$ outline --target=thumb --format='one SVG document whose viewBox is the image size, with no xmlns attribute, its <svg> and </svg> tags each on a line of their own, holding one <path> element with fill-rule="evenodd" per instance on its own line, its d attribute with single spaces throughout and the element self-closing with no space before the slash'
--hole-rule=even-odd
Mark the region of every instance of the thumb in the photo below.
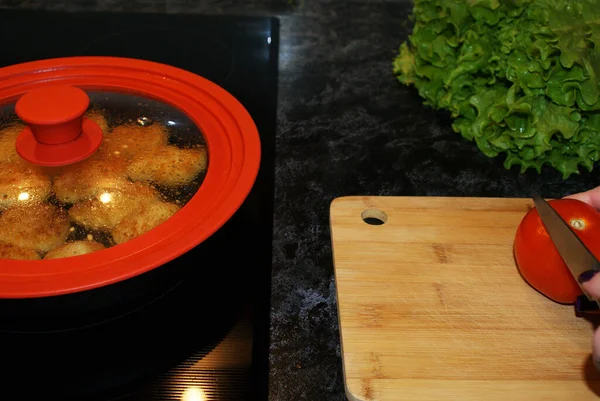
<svg viewBox="0 0 600 401">
<path fill-rule="evenodd" d="M 599 272 L 593 270 L 589 270 L 581 274 L 579 280 L 583 288 L 589 295 L 595 299 L 600 299 L 600 274 L 596 274 Z"/>
<path fill-rule="evenodd" d="M 600 329 L 596 329 L 593 336 L 592 350 L 592 354 L 594 365 L 599 372 L 600 372 Z"/>
<path fill-rule="evenodd" d="M 590 205 L 596 209 L 600 209 L 600 186 L 597 187 L 590 190 L 563 197 L 566 199 L 574 199 L 582 201 Z"/>
<path fill-rule="evenodd" d="M 593 273 L 587 274 L 588 281 L 581 283 L 584 290 L 589 293 L 589 295 L 595 299 L 600 299 L 600 274 L 596 274 L 589 278 Z M 592 353 L 594 365 L 600 373 L 600 328 L 594 332 L 592 344 Z M 582 274 L 583 277 L 586 273 Z"/>
</svg>

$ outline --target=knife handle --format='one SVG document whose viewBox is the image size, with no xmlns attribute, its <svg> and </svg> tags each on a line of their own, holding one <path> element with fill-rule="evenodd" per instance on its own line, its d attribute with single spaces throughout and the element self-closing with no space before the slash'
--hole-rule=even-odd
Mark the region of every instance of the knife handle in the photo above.
<svg viewBox="0 0 600 401">
<path fill-rule="evenodd" d="M 584 295 L 580 295 L 582 296 L 578 296 L 574 306 L 575 308 L 575 315 L 578 317 L 592 316 L 596 316 L 600 315 L 600 309 L 598 303 L 595 301 L 591 301 Z"/>
</svg>

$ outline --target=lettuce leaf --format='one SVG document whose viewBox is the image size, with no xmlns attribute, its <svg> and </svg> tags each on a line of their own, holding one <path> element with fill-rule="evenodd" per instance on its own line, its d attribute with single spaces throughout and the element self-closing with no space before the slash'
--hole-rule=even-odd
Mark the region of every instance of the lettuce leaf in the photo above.
<svg viewBox="0 0 600 401">
<path fill-rule="evenodd" d="M 541 172 L 542 166 L 548 165 L 560 172 L 565 179 L 584 168 L 591 172 L 600 155 L 600 8 L 595 0 L 415 0 L 413 9 L 414 27 L 408 40 L 400 45 L 399 52 L 393 63 L 393 70 L 400 83 L 414 86 L 426 104 L 434 108 L 448 110 L 453 118 L 452 129 L 474 143 L 487 157 L 505 156 L 504 167 L 520 166 L 521 174 L 531 168 Z"/>
</svg>

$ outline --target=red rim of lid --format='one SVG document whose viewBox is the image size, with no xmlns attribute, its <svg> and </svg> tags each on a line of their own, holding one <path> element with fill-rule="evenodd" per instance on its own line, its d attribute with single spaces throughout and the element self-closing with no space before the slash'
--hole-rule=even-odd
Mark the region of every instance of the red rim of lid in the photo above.
<svg viewBox="0 0 600 401">
<path fill-rule="evenodd" d="M 0 266 L 0 298 L 30 298 L 73 293 L 103 286 L 130 278 L 162 265 L 195 247 L 219 229 L 240 207 L 254 184 L 259 168 L 261 156 L 260 140 L 257 128 L 250 115 L 237 99 L 215 83 L 185 70 L 163 64 L 135 59 L 108 57 L 74 57 L 43 60 L 0 68 L 0 103 L 12 102 L 24 94 L 48 84 L 73 86 L 85 90 L 106 90 L 145 96 L 158 100 L 177 108 L 189 116 L 204 135 L 211 160 L 203 183 L 191 200 L 174 215 L 159 226 L 125 243 L 88 254 L 61 259 L 39 260 L 2 260 Z"/>
</svg>

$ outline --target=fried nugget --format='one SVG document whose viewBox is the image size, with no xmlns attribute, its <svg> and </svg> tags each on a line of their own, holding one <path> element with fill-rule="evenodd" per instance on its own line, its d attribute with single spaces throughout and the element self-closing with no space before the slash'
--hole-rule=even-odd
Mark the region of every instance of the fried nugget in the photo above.
<svg viewBox="0 0 600 401">
<path fill-rule="evenodd" d="M 104 135 L 106 135 L 109 131 L 107 120 L 101 112 L 97 110 L 91 110 L 85 113 L 85 117 L 89 118 L 90 119 L 100 126 Z"/>
<path fill-rule="evenodd" d="M 50 179 L 57 168 L 53 167 L 41 166 L 31 164 L 22 158 L 16 151 L 16 140 L 18 136 L 25 127 L 23 124 L 16 124 L 0 130 L 0 165 L 18 165 L 19 168 L 29 167 L 30 168 L 34 168 L 41 174 L 46 174 Z"/>
<path fill-rule="evenodd" d="M 54 179 L 54 192 L 58 200 L 68 204 L 92 198 L 106 191 L 119 189 L 129 184 L 125 174 L 126 163 L 124 159 L 116 157 L 112 159 L 107 159 L 97 153 L 95 155 L 81 162 L 63 167 Z"/>
<path fill-rule="evenodd" d="M 190 183 L 198 174 L 206 169 L 207 161 L 207 151 L 204 147 L 184 149 L 170 145 L 149 150 L 142 152 L 130 162 L 126 171 L 129 178 L 134 181 L 143 182 L 151 182 L 168 187 L 172 187 Z"/>
<path fill-rule="evenodd" d="M 0 259 L 26 260 L 37 260 L 41 259 L 39 255 L 36 251 L 32 249 L 24 248 L 9 244 L 4 243 L 0 243 Z"/>
<path fill-rule="evenodd" d="M 35 203 L 44 201 L 50 196 L 52 188 L 52 184 L 50 176 L 46 173 L 44 169 L 22 160 L 20 162 L 10 163 L 0 163 L 0 209 L 5 209 L 16 204 L 22 204 Z"/>
<path fill-rule="evenodd" d="M 47 253 L 44 257 L 44 259 L 51 259 L 64 258 L 86 254 L 105 249 L 105 247 L 103 244 L 93 241 L 76 241 L 67 243 Z"/>
<path fill-rule="evenodd" d="M 161 201 L 144 203 L 136 212 L 128 214 L 114 228 L 111 233 L 115 242 L 121 244 L 147 232 L 161 224 L 176 213 L 180 209 L 177 205 Z"/>
<path fill-rule="evenodd" d="M 116 127 L 108 134 L 104 137 L 100 152 L 115 155 L 121 155 L 128 159 L 135 157 L 138 153 L 159 147 L 167 145 L 168 135 L 166 128 L 158 124 L 154 124 L 146 127 L 135 124 L 124 124 Z"/>
<path fill-rule="evenodd" d="M 20 124 L 15 124 L 0 130 L 0 163 L 11 163 L 17 161 L 21 159 L 16 150 L 16 139 L 21 132 L 25 127 L 24 125 Z"/>
<path fill-rule="evenodd" d="M 23 206 L 15 206 L 8 209 L 0 216 L 0 242 L 2 242 L 21 247 L 35 250 L 39 252 L 47 252 L 63 244 L 68 236 L 70 225 L 68 217 L 65 210 L 49 204 L 43 203 L 36 203 Z"/>
<path fill-rule="evenodd" d="M 69 215 L 76 223 L 89 229 L 108 231 L 112 229 L 126 216 L 137 211 L 143 204 L 160 200 L 160 194 L 155 190 L 149 186 L 138 183 L 130 183 L 117 189 L 108 189 L 104 192 L 97 194 L 94 198 L 74 204 L 69 210 Z"/>
</svg>

